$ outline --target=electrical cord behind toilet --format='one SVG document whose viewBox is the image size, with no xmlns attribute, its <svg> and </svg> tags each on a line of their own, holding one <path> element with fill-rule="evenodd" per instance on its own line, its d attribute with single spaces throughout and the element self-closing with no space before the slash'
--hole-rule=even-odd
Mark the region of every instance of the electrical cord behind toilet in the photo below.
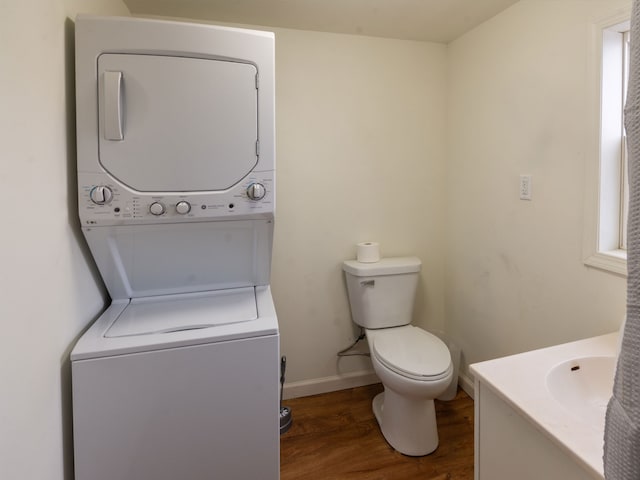
<svg viewBox="0 0 640 480">
<path fill-rule="evenodd" d="M 355 341 L 348 347 L 338 352 L 337 355 L 338 357 L 351 356 L 370 356 L 370 353 L 366 352 L 354 351 L 349 351 L 352 349 L 362 340 L 366 337 L 364 330 L 361 326 L 359 335 Z"/>
</svg>

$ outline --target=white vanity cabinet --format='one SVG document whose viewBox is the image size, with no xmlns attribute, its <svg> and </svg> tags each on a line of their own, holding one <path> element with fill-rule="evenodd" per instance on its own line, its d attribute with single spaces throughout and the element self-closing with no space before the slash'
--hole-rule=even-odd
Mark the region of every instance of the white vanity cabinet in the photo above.
<svg viewBox="0 0 640 480">
<path fill-rule="evenodd" d="M 604 419 L 610 388 L 605 380 L 612 380 L 618 334 L 613 333 L 478 363 L 471 365 L 470 370 L 475 379 L 475 480 L 603 480 L 603 453 Z M 595 398 L 592 391 L 595 384 L 600 388 L 600 398 Z M 560 382 L 565 400 L 559 399 L 557 388 Z M 563 382 L 551 381 L 560 377 Z"/>
<path fill-rule="evenodd" d="M 475 480 L 572 480 L 603 479 L 578 464 L 574 458 L 554 443 L 537 426 L 511 406 L 508 401 L 502 398 L 486 384 L 475 379 Z"/>
</svg>

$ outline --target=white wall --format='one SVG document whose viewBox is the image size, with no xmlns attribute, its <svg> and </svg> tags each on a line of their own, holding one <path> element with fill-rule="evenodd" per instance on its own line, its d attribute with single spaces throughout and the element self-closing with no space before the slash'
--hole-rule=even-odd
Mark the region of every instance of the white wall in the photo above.
<svg viewBox="0 0 640 480">
<path fill-rule="evenodd" d="M 2 327 L 0 340 L 0 476 L 4 480 L 72 480 L 69 348 L 80 332 L 105 305 L 98 275 L 88 267 L 88 254 L 80 237 L 76 210 L 73 78 L 73 19 L 77 12 L 129 14 L 121 0 L 29 0 L 1 2 L 0 7 L 0 99 L 0 137 L 1 141 L 0 180 L 0 203 L 3 207 L 3 225 L 0 243 L 0 320 Z"/>
<path fill-rule="evenodd" d="M 445 294 L 448 333 L 460 343 L 467 363 L 608 332 L 618 328 L 625 309 L 625 278 L 586 267 L 582 260 L 586 162 L 592 159 L 589 117 L 593 83 L 588 77 L 593 23 L 616 12 L 626 1 L 524 0 L 449 45 L 448 56 L 448 148 L 446 193 L 448 206 L 446 283 Z M 533 201 L 519 201 L 519 174 L 533 175 Z"/>
<path fill-rule="evenodd" d="M 444 317 L 443 292 L 443 238 L 445 142 L 445 99 L 446 49 L 445 45 L 334 34 L 276 29 L 277 125 L 277 205 L 272 278 L 273 292 L 281 328 L 281 349 L 288 359 L 287 383 L 318 379 L 371 368 L 368 358 L 349 357 L 338 361 L 335 353 L 350 344 L 354 336 L 341 265 L 342 260 L 355 258 L 355 243 L 369 240 L 380 241 L 385 256 L 418 255 L 424 264 L 415 322 L 429 328 L 442 329 Z"/>
</svg>

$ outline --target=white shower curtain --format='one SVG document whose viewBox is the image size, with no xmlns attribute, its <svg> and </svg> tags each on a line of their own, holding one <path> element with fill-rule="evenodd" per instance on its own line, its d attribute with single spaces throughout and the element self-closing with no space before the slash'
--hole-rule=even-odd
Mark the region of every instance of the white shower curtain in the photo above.
<svg viewBox="0 0 640 480">
<path fill-rule="evenodd" d="M 604 471 L 606 480 L 640 480 L 640 0 L 634 0 L 632 10 L 630 48 L 631 53 L 630 62 L 629 85 L 625 111 L 625 125 L 628 139 L 629 169 L 629 211 L 627 241 L 627 266 L 628 270 L 627 289 L 627 317 L 613 390 L 613 395 L 608 406 L 606 416 L 604 453 Z"/>
</svg>

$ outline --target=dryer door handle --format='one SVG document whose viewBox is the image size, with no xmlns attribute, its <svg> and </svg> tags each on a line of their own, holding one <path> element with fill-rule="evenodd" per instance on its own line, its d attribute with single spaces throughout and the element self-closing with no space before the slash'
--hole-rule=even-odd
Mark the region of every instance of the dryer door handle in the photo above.
<svg viewBox="0 0 640 480">
<path fill-rule="evenodd" d="M 122 72 L 118 71 L 105 71 L 103 74 L 103 101 L 104 115 L 103 119 L 104 133 L 105 140 L 119 141 L 123 141 L 122 116 Z"/>
</svg>

